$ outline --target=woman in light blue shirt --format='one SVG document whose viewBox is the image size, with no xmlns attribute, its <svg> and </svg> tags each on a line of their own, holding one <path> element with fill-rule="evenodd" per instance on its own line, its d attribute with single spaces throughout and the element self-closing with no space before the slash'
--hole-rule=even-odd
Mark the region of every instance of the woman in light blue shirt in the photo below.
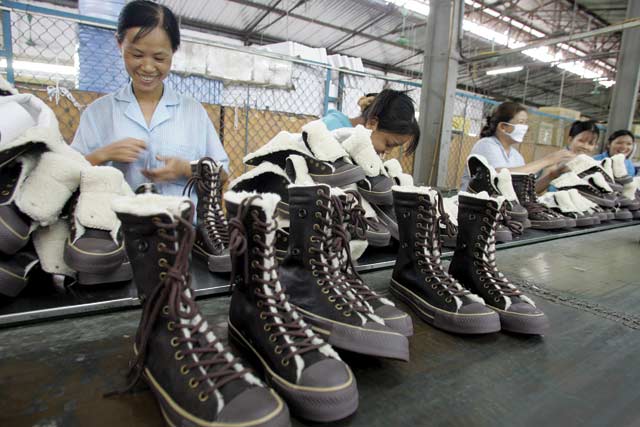
<svg viewBox="0 0 640 427">
<path fill-rule="evenodd" d="M 594 159 L 599 160 L 619 154 L 625 154 L 625 165 L 628 174 L 632 177 L 636 175 L 636 170 L 630 158 L 635 150 L 635 139 L 633 133 L 627 130 L 617 130 L 610 135 L 606 144 L 604 152 L 595 156 Z"/>
<path fill-rule="evenodd" d="M 186 181 L 191 174 L 189 162 L 207 156 L 223 164 L 224 168 L 228 169 L 228 159 L 217 134 L 206 112 L 200 103 L 189 97 L 177 93 L 163 83 L 170 71 L 173 56 L 181 42 L 178 23 L 173 13 L 166 7 L 147 1 L 138 0 L 127 4 L 120 13 L 116 36 L 123 58 L 126 70 L 131 79 L 130 83 L 115 93 L 107 95 L 93 102 L 83 113 L 72 146 L 84 155 L 93 165 L 108 164 L 122 171 L 132 189 L 147 181 L 155 181 L 160 194 L 181 195 Z"/>
</svg>

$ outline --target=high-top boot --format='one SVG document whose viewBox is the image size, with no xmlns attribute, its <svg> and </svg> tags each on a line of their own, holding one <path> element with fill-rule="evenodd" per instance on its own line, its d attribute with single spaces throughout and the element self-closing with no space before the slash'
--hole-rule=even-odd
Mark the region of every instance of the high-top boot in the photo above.
<svg viewBox="0 0 640 427">
<path fill-rule="evenodd" d="M 332 209 L 330 189 L 327 185 L 292 185 L 289 190 L 290 221 L 289 250 L 279 269 L 280 280 L 292 303 L 298 308 L 305 320 L 333 346 L 363 354 L 409 360 L 408 341 L 406 337 L 384 325 L 383 320 L 368 310 L 352 292 L 345 293 L 340 271 L 334 267 L 332 261 L 336 254 L 331 246 L 332 242 Z"/>
<path fill-rule="evenodd" d="M 130 370 L 130 389 L 142 378 L 149 384 L 159 403 L 163 414 L 169 426 L 290 426 L 287 405 L 274 391 L 264 388 L 260 380 L 247 369 L 216 336 L 200 312 L 190 285 L 189 257 L 195 237 L 192 221 L 194 206 L 187 198 L 144 194 L 136 196 L 119 198 L 114 201 L 113 207 L 122 223 L 128 256 L 133 266 L 135 281 L 142 307 L 142 315 L 134 346 L 135 357 Z"/>
<path fill-rule="evenodd" d="M 548 327 L 548 320 L 543 312 L 536 307 L 534 302 L 517 289 L 498 269 L 496 263 L 495 228 L 500 211 L 503 207 L 504 198 L 493 198 L 484 193 L 474 195 L 463 192 L 459 194 L 458 243 L 448 272 L 465 287 L 482 298 L 489 307 L 498 312 L 502 329 L 507 331 L 526 334 L 542 334 Z"/>
<path fill-rule="evenodd" d="M 228 224 L 222 206 L 222 181 L 220 175 L 222 166 L 210 158 L 206 157 L 191 163 L 192 176 L 188 181 L 184 191 L 186 195 L 195 187 L 198 200 L 196 211 L 197 215 L 196 222 L 196 240 L 194 246 L 194 254 L 207 262 L 209 270 L 213 272 L 229 272 L 231 268 L 231 260 L 228 247 L 229 241 Z"/>
<path fill-rule="evenodd" d="M 385 325 L 405 336 L 411 336 L 413 332 L 413 325 L 411 317 L 406 313 L 400 310 L 389 300 L 381 296 L 370 288 L 356 270 L 354 266 L 350 248 L 350 240 L 359 235 L 364 235 L 366 226 L 363 219 L 362 213 L 357 207 L 357 198 L 351 193 L 346 193 L 337 197 L 332 197 L 333 211 L 333 234 L 332 245 L 337 256 L 333 262 L 342 274 L 345 285 L 345 291 L 354 293 L 360 300 L 378 316 L 384 320 Z M 354 216 L 360 216 L 359 220 L 353 219 L 359 225 L 351 227 L 353 232 L 348 231 Z"/>
<path fill-rule="evenodd" d="M 277 194 L 280 198 L 277 209 L 278 215 L 282 218 L 288 219 L 289 212 L 288 197 L 288 185 L 291 183 L 284 169 L 267 161 L 263 161 L 262 163 L 231 181 L 228 187 L 230 191 L 240 192 L 271 193 Z"/>
<path fill-rule="evenodd" d="M 531 223 L 531 228 L 535 229 L 550 230 L 563 228 L 567 226 L 567 223 L 562 215 L 551 210 L 538 202 L 535 190 L 535 176 L 531 174 L 512 173 L 512 180 L 513 186 L 518 198 L 527 211 L 529 219 Z"/>
<path fill-rule="evenodd" d="M 444 330 L 455 333 L 474 334 L 496 332 L 500 330 L 500 321 L 497 313 L 486 307 L 482 299 L 464 288 L 446 272 L 441 263 L 440 256 L 439 223 L 446 220 L 441 195 L 428 187 L 394 186 L 393 191 L 396 213 L 399 221 L 400 237 L 400 246 L 391 281 L 391 292 L 411 307 L 418 316 L 429 324 Z"/>
<path fill-rule="evenodd" d="M 500 196 L 504 196 L 507 200 L 507 212 L 512 219 L 522 224 L 524 228 L 529 228 L 531 225 L 528 219 L 528 214 L 526 210 L 520 203 L 513 189 L 511 175 L 506 168 L 501 170 L 499 175 L 495 170 L 482 155 L 470 155 L 467 160 L 467 166 L 469 170 L 471 178 L 469 182 L 467 191 L 471 193 L 478 193 L 484 191 L 493 197 Z"/>
<path fill-rule="evenodd" d="M 274 253 L 274 243 L 276 226 L 273 216 L 280 197 L 270 193 L 260 194 L 228 191 L 225 195 L 227 211 L 229 217 L 233 271 L 230 284 L 234 288 L 229 311 L 229 338 L 262 368 L 269 384 L 286 400 L 293 413 L 303 418 L 319 422 L 329 422 L 344 418 L 356 411 L 358 404 L 358 395 L 356 383 L 353 373 L 332 348 L 314 332 L 290 303 L 279 282 Z"/>
<path fill-rule="evenodd" d="M 352 195 L 354 199 L 349 212 L 349 219 L 348 230 L 352 238 L 360 239 L 365 238 L 369 246 L 376 247 L 385 247 L 389 245 L 391 238 L 391 234 L 389 230 L 378 218 L 372 205 L 365 199 L 361 195 L 357 189 L 349 189 L 345 191 Z M 364 236 L 361 234 L 364 228 Z"/>
</svg>

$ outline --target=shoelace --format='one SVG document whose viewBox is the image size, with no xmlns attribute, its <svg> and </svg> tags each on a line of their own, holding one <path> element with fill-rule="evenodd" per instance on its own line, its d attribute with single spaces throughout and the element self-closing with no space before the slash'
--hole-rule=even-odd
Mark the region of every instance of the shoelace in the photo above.
<svg viewBox="0 0 640 427">
<path fill-rule="evenodd" d="M 524 227 L 520 222 L 514 221 L 508 213 L 507 209 L 506 202 L 502 205 L 500 211 L 502 219 L 502 223 L 514 234 L 518 235 L 522 235 Z"/>
<path fill-rule="evenodd" d="M 267 308 L 259 314 L 262 320 L 269 318 L 274 320 L 263 325 L 269 331 L 276 329 L 270 335 L 269 339 L 275 340 L 282 335 L 290 338 L 292 342 L 286 342 L 277 346 L 275 351 L 282 354 L 286 349 L 287 353 L 282 359 L 282 363 L 286 366 L 291 358 L 321 348 L 325 343 L 314 344 L 315 333 L 308 333 L 310 329 L 299 316 L 294 316 L 294 312 L 282 287 L 278 286 L 277 269 L 275 259 L 275 247 L 267 245 L 265 240 L 261 237 L 275 232 L 277 227 L 275 222 L 263 222 L 255 210 L 251 211 L 253 228 L 250 234 L 244 224 L 244 219 L 249 212 L 252 201 L 261 197 L 255 196 L 243 200 L 239 206 L 237 215 L 229 220 L 230 232 L 230 252 L 234 260 L 233 265 L 232 277 L 238 274 L 235 259 L 244 255 L 245 262 L 242 273 L 246 287 L 250 283 L 259 283 L 261 288 L 254 288 L 254 294 L 260 298 L 257 306 Z M 248 245 L 247 238 L 249 234 L 253 235 L 254 248 L 253 253 L 263 260 L 270 260 L 269 266 L 265 263 L 260 263 L 254 260 L 251 265 L 247 264 L 249 257 L 247 253 Z M 249 278 L 250 267 L 261 272 L 262 275 L 255 274 Z M 265 287 L 270 290 L 271 296 L 261 290 Z M 265 281 L 265 276 L 270 278 Z"/>
<path fill-rule="evenodd" d="M 425 208 L 425 202 L 419 203 L 416 224 L 416 237 L 415 246 L 417 258 L 417 264 L 423 274 L 432 274 L 431 280 L 432 286 L 439 287 L 438 294 L 442 295 L 445 291 L 451 296 L 461 296 L 468 295 L 470 292 L 459 285 L 444 269 L 441 263 L 440 254 L 441 249 L 440 236 L 440 226 L 444 228 L 449 236 L 455 235 L 457 232 L 455 225 L 451 222 L 448 215 L 445 211 L 441 193 L 436 190 L 438 201 L 435 206 L 429 204 Z M 446 302 L 450 302 L 449 296 Z"/>
<path fill-rule="evenodd" d="M 203 195 L 202 200 L 204 207 L 205 216 L 204 220 L 209 237 L 218 250 L 222 250 L 229 245 L 229 235 L 228 226 L 225 215 L 222 209 L 221 190 L 221 183 L 218 175 L 211 170 L 209 166 L 202 161 L 197 164 L 196 171 L 188 180 L 182 195 L 191 196 L 192 188 L 197 185 L 198 193 Z M 214 160 L 209 159 L 212 165 Z"/>
<path fill-rule="evenodd" d="M 341 222 L 339 227 L 334 226 L 333 214 L 343 219 L 344 215 L 341 202 L 338 197 L 333 198 L 319 190 L 317 204 L 321 211 L 317 218 L 318 222 L 313 225 L 313 234 L 310 238 L 312 243 L 317 243 L 320 247 L 312 246 L 308 249 L 312 254 L 317 254 L 324 258 L 324 262 L 314 259 L 309 262 L 314 268 L 313 275 L 321 277 L 323 288 L 322 293 L 333 293 L 329 298 L 329 302 L 336 302 L 337 298 L 341 301 L 334 305 L 340 311 L 346 308 L 344 315 L 348 317 L 354 312 L 365 314 L 369 313 L 366 307 L 354 300 L 350 299 L 349 295 L 345 294 L 345 287 L 341 279 L 341 270 L 333 265 L 338 256 L 339 251 L 348 246 L 348 235 Z"/>
<path fill-rule="evenodd" d="M 208 328 L 201 330 L 206 321 L 201 314 L 190 289 L 189 254 L 195 239 L 192 223 L 180 217 L 174 223 L 164 223 L 156 218 L 152 221 L 158 229 L 158 235 L 169 244 L 161 242 L 157 251 L 175 256 L 175 263 L 169 267 L 165 277 L 144 302 L 137 343 L 137 354 L 127 375 L 132 378 L 128 386 L 121 392 L 109 393 L 108 395 L 123 393 L 132 389 L 141 378 L 146 362 L 148 346 L 152 330 L 164 306 L 168 307 L 169 329 L 182 329 L 186 332 L 176 339 L 177 347 L 183 344 L 191 344 L 191 348 L 177 351 L 176 357 L 187 359 L 194 355 L 199 360 L 184 364 L 184 369 L 189 370 L 200 368 L 197 372 L 205 372 L 192 378 L 198 383 L 206 381 L 207 386 L 200 396 L 201 400 L 205 400 L 217 389 L 230 382 L 242 377 L 251 371 L 245 368 L 236 371 L 235 365 L 241 363 L 238 358 L 228 356 L 232 354 L 217 337 L 210 343 L 206 337 L 212 331 Z M 178 234 L 182 230 L 182 240 L 173 234 Z M 177 243 L 178 250 L 169 249 Z M 222 346 L 222 350 L 218 350 L 215 346 Z M 198 315 L 200 320 L 195 322 Z"/>
<path fill-rule="evenodd" d="M 495 236 L 491 237 L 491 233 L 495 224 L 495 219 L 501 211 L 487 203 L 488 214 L 494 218 L 490 219 L 486 216 L 482 217 L 483 224 L 480 229 L 481 233 L 478 238 L 482 244 L 475 243 L 474 258 L 474 266 L 478 268 L 477 273 L 485 275 L 479 280 L 484 281 L 488 279 L 494 286 L 495 290 L 489 290 L 489 294 L 493 295 L 496 290 L 499 295 L 507 297 L 518 296 L 522 294 L 517 288 L 509 286 L 510 282 L 498 271 L 495 259 Z M 496 303 L 500 298 L 495 298 Z"/>
</svg>

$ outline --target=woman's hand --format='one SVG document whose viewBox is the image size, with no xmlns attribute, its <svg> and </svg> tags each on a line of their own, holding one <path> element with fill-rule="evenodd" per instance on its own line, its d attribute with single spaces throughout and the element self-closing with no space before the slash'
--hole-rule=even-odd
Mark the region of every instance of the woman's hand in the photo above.
<svg viewBox="0 0 640 427">
<path fill-rule="evenodd" d="M 164 182 L 175 181 L 181 178 L 191 176 L 191 167 L 189 162 L 181 158 L 173 157 L 156 156 L 156 159 L 165 163 L 165 166 L 160 168 L 142 170 L 141 172 L 148 180 L 155 182 Z"/>
<path fill-rule="evenodd" d="M 569 161 L 576 157 L 576 155 L 570 151 L 564 149 L 560 149 L 544 157 L 549 161 L 549 165 L 554 165 L 558 166 L 560 164 L 564 164 Z"/>
<path fill-rule="evenodd" d="M 146 149 L 146 143 L 142 140 L 131 138 L 127 138 L 114 142 L 95 151 L 86 157 L 93 165 L 97 165 L 105 163 L 109 161 L 113 161 L 125 163 L 131 163 L 137 160 Z"/>
</svg>

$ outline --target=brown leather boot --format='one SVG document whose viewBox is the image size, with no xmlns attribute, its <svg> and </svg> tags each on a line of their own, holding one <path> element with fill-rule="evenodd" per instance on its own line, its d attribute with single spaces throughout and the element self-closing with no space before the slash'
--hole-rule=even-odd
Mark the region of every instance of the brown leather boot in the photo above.
<svg viewBox="0 0 640 427">
<path fill-rule="evenodd" d="M 287 406 L 274 391 L 263 387 L 261 382 L 230 351 L 214 333 L 201 313 L 190 285 L 189 255 L 196 235 L 192 224 L 193 204 L 186 198 L 144 194 L 131 197 L 122 197 L 114 201 L 114 209 L 122 222 L 127 253 L 132 263 L 139 297 L 142 303 L 142 317 L 135 339 L 130 388 L 141 378 L 147 382 L 157 398 L 163 415 L 170 426 L 288 426 L 290 422 Z"/>
</svg>

